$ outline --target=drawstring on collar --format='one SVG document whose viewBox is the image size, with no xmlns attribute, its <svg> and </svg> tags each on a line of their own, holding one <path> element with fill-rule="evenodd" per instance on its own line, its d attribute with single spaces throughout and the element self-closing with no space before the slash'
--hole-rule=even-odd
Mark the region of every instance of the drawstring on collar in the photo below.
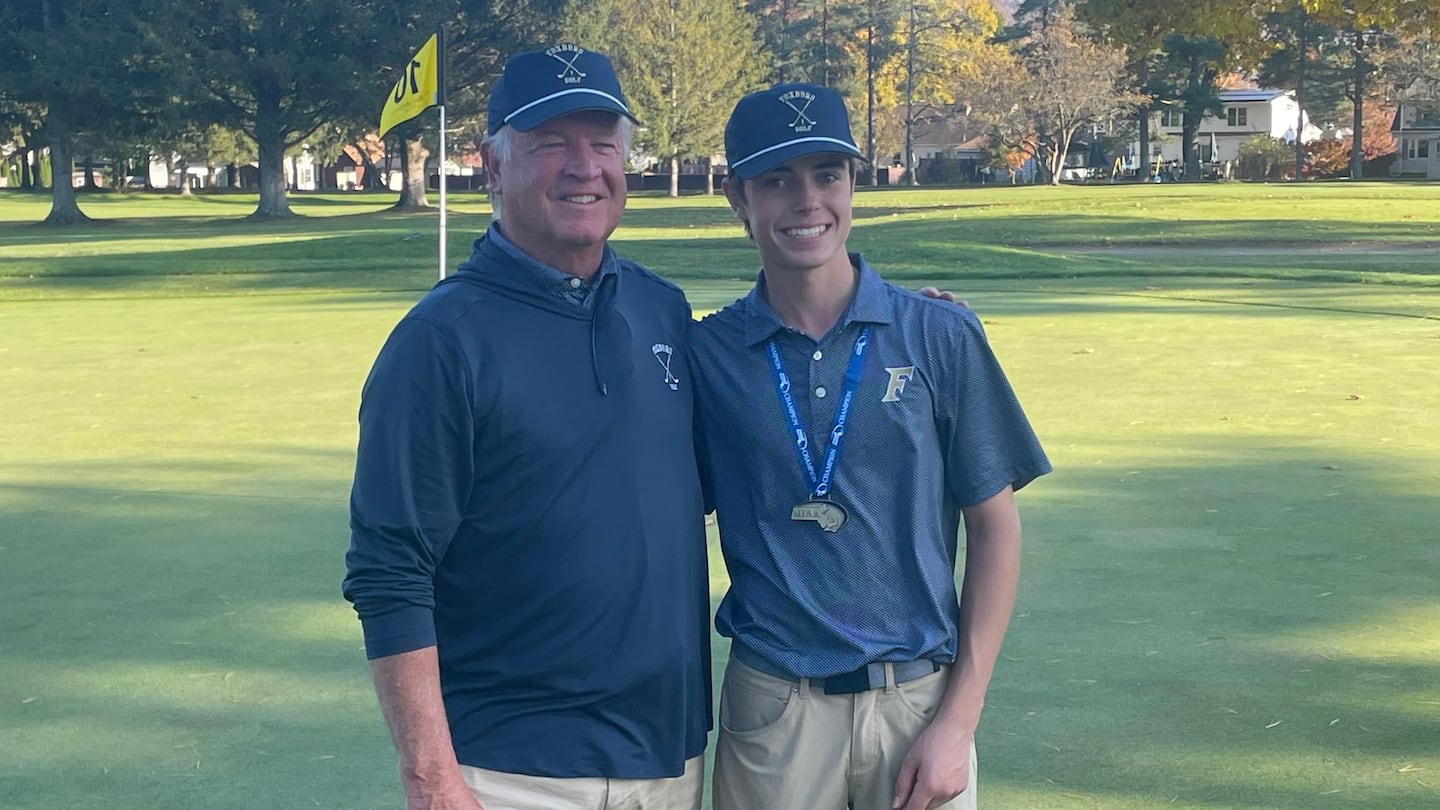
<svg viewBox="0 0 1440 810">
<path fill-rule="evenodd" d="M 608 396 L 608 387 L 601 377 L 599 366 L 599 362 L 597 348 L 597 331 L 598 317 L 599 313 L 597 311 L 596 317 L 592 317 L 590 324 L 590 350 L 592 362 L 592 369 L 599 393 L 603 396 Z"/>
</svg>

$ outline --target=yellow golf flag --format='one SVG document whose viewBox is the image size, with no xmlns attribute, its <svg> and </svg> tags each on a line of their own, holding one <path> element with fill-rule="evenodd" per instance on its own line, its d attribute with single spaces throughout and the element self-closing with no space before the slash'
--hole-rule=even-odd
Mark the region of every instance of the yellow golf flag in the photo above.
<svg viewBox="0 0 1440 810">
<path fill-rule="evenodd" d="M 405 67 L 386 101 L 381 117 L 380 134 L 382 138 L 394 127 L 419 115 L 431 107 L 443 103 L 443 91 L 440 37 L 438 33 L 430 38 Z"/>
</svg>

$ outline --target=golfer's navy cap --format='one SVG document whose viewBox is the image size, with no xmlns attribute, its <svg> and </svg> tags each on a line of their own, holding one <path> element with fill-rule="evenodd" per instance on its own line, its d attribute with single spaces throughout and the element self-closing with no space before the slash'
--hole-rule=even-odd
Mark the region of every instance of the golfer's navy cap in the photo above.
<svg viewBox="0 0 1440 810">
<path fill-rule="evenodd" d="M 507 124 L 518 131 L 528 131 L 553 118 L 583 110 L 605 110 L 636 120 L 627 105 L 611 63 L 607 56 L 564 42 L 544 50 L 519 54 L 509 59 L 491 94 L 488 106 L 488 132 L 493 135 Z"/>
<path fill-rule="evenodd" d="M 747 95 L 738 102 L 727 123 L 724 136 L 727 161 L 731 170 L 742 179 L 751 179 L 794 158 L 813 153 L 838 153 L 856 157 L 862 156 L 852 137 L 847 109 L 841 96 L 832 89 L 812 84 L 789 83 Z"/>
</svg>

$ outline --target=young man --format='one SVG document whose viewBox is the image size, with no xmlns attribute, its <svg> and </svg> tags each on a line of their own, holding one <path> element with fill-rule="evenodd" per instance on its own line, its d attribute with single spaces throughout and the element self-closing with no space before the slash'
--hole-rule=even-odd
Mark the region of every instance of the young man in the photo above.
<svg viewBox="0 0 1440 810">
<path fill-rule="evenodd" d="M 629 112 L 608 58 L 570 44 L 511 58 L 491 95 L 485 154 L 497 216 L 468 261 L 421 300 L 393 330 L 364 387 L 344 591 L 360 617 L 379 699 L 399 756 L 408 807 L 501 810 L 700 810 L 702 757 L 711 715 L 707 575 L 701 492 L 693 440 L 693 393 L 686 364 L 690 311 L 679 289 L 614 254 L 606 243 L 624 208 Z"/>
<path fill-rule="evenodd" d="M 734 641 L 722 693 L 713 796 L 715 810 L 924 810 L 975 806 L 973 736 L 1015 597 L 1020 557 L 1020 526 L 1013 492 L 1051 469 L 974 316 L 967 309 L 905 291 L 882 280 L 846 247 L 858 158 L 842 99 L 830 89 L 792 83 L 747 96 L 738 103 L 726 127 L 727 197 L 759 250 L 763 271 L 750 295 L 700 323 L 691 335 L 699 419 L 731 585 L 717 616 L 717 629 Z M 958 600 L 954 580 L 961 517 L 966 530 L 964 586 Z"/>
</svg>

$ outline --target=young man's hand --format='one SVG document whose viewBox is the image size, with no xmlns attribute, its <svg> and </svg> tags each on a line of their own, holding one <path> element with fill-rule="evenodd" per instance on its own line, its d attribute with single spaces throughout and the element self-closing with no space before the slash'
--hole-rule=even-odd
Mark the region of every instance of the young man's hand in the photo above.
<svg viewBox="0 0 1440 810">
<path fill-rule="evenodd" d="M 970 778 L 970 752 L 973 741 L 973 729 L 968 729 L 936 719 L 915 740 L 902 764 L 895 788 L 893 807 L 899 810 L 932 810 L 952 800 L 968 787 Z"/>
<path fill-rule="evenodd" d="M 920 288 L 919 293 L 929 298 L 948 301 L 959 305 L 968 309 L 968 302 L 962 299 L 957 298 L 955 294 L 951 291 L 942 291 L 932 286 Z"/>
</svg>

